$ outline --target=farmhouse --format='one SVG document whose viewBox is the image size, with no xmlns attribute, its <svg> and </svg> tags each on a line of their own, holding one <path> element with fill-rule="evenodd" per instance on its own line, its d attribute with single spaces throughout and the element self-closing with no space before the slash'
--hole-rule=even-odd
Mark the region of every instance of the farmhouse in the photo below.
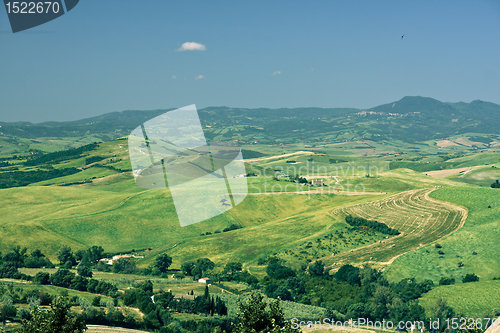
<svg viewBox="0 0 500 333">
<path fill-rule="evenodd" d="M 210 283 L 210 279 L 208 278 L 201 278 L 197 281 L 200 283 Z"/>
<path fill-rule="evenodd" d="M 113 264 L 113 260 L 108 258 L 103 258 L 99 260 L 99 261 L 103 262 L 108 265 L 112 265 Z"/>
<path fill-rule="evenodd" d="M 178 294 L 174 296 L 174 299 L 185 299 L 194 301 L 199 296 L 194 295 L 184 294 Z"/>
<path fill-rule="evenodd" d="M 107 258 L 103 258 L 98 261 L 100 261 L 104 262 L 104 263 L 109 265 L 113 265 L 113 262 L 120 259 L 139 258 L 144 258 L 144 256 L 129 255 L 125 254 L 126 255 L 117 255 L 112 257 L 112 259 Z"/>
<path fill-rule="evenodd" d="M 238 178 L 247 177 L 247 174 L 239 174 L 241 175 L 237 175 L 232 178 Z"/>
<path fill-rule="evenodd" d="M 312 183 L 313 186 L 323 186 L 323 179 L 312 179 L 311 183 Z"/>
<path fill-rule="evenodd" d="M 124 255 L 117 255 L 112 257 L 113 262 L 114 261 L 120 259 L 127 259 L 131 258 L 131 256 L 126 254 Z"/>
</svg>

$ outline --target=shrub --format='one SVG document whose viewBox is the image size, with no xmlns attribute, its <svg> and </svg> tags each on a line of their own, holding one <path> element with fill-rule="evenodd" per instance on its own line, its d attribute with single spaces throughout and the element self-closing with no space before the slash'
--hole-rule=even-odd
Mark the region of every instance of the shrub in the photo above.
<svg viewBox="0 0 500 333">
<path fill-rule="evenodd" d="M 479 281 L 479 277 L 473 273 L 471 274 L 466 274 L 462 280 L 463 283 L 474 282 Z"/>
<path fill-rule="evenodd" d="M 345 264 L 347 265 L 344 265 L 337 271 L 335 275 L 336 279 L 347 282 L 348 283 L 352 285 L 360 285 L 361 281 L 360 276 L 360 269 L 349 264 Z"/>
<path fill-rule="evenodd" d="M 454 278 L 450 278 L 442 277 L 439 282 L 439 285 L 451 285 L 455 283 L 455 279 Z"/>
<path fill-rule="evenodd" d="M 284 266 L 279 263 L 267 265 L 266 272 L 271 278 L 276 279 L 285 279 L 290 277 L 294 277 L 296 276 L 295 272 L 291 268 Z"/>
<path fill-rule="evenodd" d="M 223 232 L 226 232 L 239 229 L 242 228 L 242 227 L 236 224 L 233 224 L 228 227 L 223 229 Z"/>
<path fill-rule="evenodd" d="M 93 298 L 92 303 L 93 306 L 99 307 L 101 302 L 101 297 L 99 296 L 97 296 Z"/>
<path fill-rule="evenodd" d="M 384 234 L 391 235 L 398 235 L 401 233 L 397 230 L 389 227 L 383 223 L 382 223 L 375 221 L 367 220 L 363 218 L 359 217 L 354 217 L 350 215 L 349 215 L 345 217 L 345 219 L 346 223 L 352 226 L 360 227 L 364 226 L 373 229 L 373 230 Z"/>
<path fill-rule="evenodd" d="M 45 272 L 39 272 L 35 275 L 34 280 L 35 284 L 46 285 L 50 284 L 50 277 L 49 273 Z"/>
</svg>

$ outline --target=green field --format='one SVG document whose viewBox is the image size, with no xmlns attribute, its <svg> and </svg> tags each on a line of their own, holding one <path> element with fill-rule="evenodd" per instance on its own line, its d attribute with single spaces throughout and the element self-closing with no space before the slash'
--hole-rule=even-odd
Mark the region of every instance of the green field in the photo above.
<svg viewBox="0 0 500 333">
<path fill-rule="evenodd" d="M 482 281 L 470 283 L 460 283 L 455 285 L 445 286 L 439 286 L 423 296 L 420 300 L 421 305 L 428 309 L 435 301 L 438 298 L 446 299 L 448 304 L 454 308 L 457 313 L 465 317 L 484 318 L 490 318 L 495 315 L 494 310 L 500 310 L 500 281 L 495 281 Z"/>
<path fill-rule="evenodd" d="M 497 180 L 500 180 L 500 169 L 496 166 L 490 166 L 486 167 L 483 167 L 472 170 L 461 176 L 451 178 L 454 180 L 460 182 L 477 185 L 485 187 L 488 187 Z"/>
<path fill-rule="evenodd" d="M 446 298 L 453 307 L 467 315 L 482 315 L 481 311 L 489 311 L 498 304 L 498 283 L 490 279 L 500 276 L 500 264 L 497 257 L 500 252 L 500 190 L 489 188 L 489 184 L 500 177 L 499 152 L 471 153 L 469 149 L 439 151 L 430 143 L 408 143 L 397 141 L 370 143 L 356 141 L 336 143 L 269 145 L 261 143 L 244 147 L 257 159 L 246 163 L 247 172 L 255 173 L 258 177 L 248 177 L 249 195 L 235 208 L 205 221 L 185 227 L 180 226 L 169 190 L 144 190 L 136 185 L 131 174 L 126 141 L 118 140 L 102 143 L 96 148 L 73 158 L 65 158 L 34 166 L 24 166 L 25 157 L 9 160 L 12 164 L 0 168 L 0 172 L 16 167 L 25 172 L 73 167 L 82 170 L 69 176 L 35 182 L 27 187 L 0 189 L 0 252 L 7 253 L 17 244 L 30 250 L 39 249 L 55 263 L 57 251 L 62 244 L 70 245 L 73 251 L 95 245 L 102 246 L 109 253 L 124 253 L 136 250 L 146 257 L 134 260 L 139 267 L 150 266 L 158 254 L 166 252 L 173 258 L 172 268 L 178 269 L 183 262 L 204 257 L 210 258 L 220 270 L 228 261 L 242 262 L 244 268 L 260 279 L 266 277 L 266 265 L 258 265 L 259 259 L 275 255 L 296 269 L 320 258 L 333 271 L 346 263 L 361 265 L 369 263 L 384 270 L 384 275 L 391 281 L 414 277 L 418 280 L 431 279 L 436 283 L 443 277 L 454 277 L 457 285 L 437 287 L 420 301 L 427 308 L 438 297 Z M 121 291 L 146 279 L 152 279 L 155 290 L 170 290 L 174 293 L 194 292 L 201 295 L 204 291 L 204 285 L 185 279 L 164 278 L 95 272 L 93 277 L 113 282 Z M 382 222 L 402 232 L 401 236 L 391 237 L 375 232 L 350 228 L 343 220 L 348 214 Z M 231 304 L 230 311 L 235 314 L 238 295 L 222 293 L 223 289 L 246 293 L 250 286 L 225 281 L 223 286 L 211 286 L 211 292 L 222 295 Z M 288 317 L 300 313 L 319 318 L 325 309 L 286 303 L 285 310 Z M 471 167 L 472 171 L 447 178 L 434 178 L 421 171 Z M 322 179 L 325 186 L 301 185 L 278 175 L 300 175 L 309 179 Z M 462 285 L 461 280 L 466 273 L 476 273 L 481 282 Z M 236 126 L 223 133 L 214 133 L 220 136 L 243 131 Z M 62 292 L 57 287 L 43 286 L 49 293 L 58 294 Z M 69 291 L 70 295 L 92 298 L 92 294 Z M 221 231 L 233 224 L 243 227 L 226 233 Z M 281 156 L 296 151 L 308 152 L 289 156 Z M 436 243 L 440 243 L 443 254 L 438 254 Z M 21 269 L 33 276 L 36 270 Z M 461 226 L 466 212 L 468 217 Z M 352 135 L 346 132 L 341 138 Z"/>
<path fill-rule="evenodd" d="M 33 283 L 27 282 L 21 282 L 17 280 L 7 279 L 0 279 L 0 286 L 8 286 L 19 287 L 27 291 L 31 290 L 35 290 L 41 292 L 45 292 L 53 296 L 61 296 L 66 295 L 70 297 L 76 296 L 76 297 L 87 300 L 91 302 L 97 295 L 87 292 L 83 292 L 60 287 L 49 285 L 38 285 Z M 107 296 L 99 295 L 106 302 L 112 302 L 112 298 Z"/>
</svg>

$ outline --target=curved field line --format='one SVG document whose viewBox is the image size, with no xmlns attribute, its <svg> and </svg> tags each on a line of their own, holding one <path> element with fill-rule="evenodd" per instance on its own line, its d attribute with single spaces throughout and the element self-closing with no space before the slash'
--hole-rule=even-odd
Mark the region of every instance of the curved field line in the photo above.
<svg viewBox="0 0 500 333">
<path fill-rule="evenodd" d="M 386 265 L 391 263 L 398 257 L 403 254 L 434 242 L 452 233 L 462 227 L 467 216 L 467 210 L 461 207 L 432 199 L 427 195 L 435 189 L 419 189 L 399 193 L 379 200 L 354 205 L 338 209 L 332 212 L 343 219 L 346 215 L 351 215 L 379 221 L 401 232 L 401 234 L 375 243 L 327 257 L 321 259 L 329 269 L 335 270 L 348 263 L 358 265 L 365 263 L 376 263 Z"/>
</svg>

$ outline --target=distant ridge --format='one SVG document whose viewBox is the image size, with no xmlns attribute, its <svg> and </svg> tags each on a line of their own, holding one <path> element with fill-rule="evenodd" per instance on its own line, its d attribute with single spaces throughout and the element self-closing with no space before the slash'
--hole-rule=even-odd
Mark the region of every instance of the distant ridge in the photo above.
<svg viewBox="0 0 500 333">
<path fill-rule="evenodd" d="M 260 108 L 254 109 L 219 107 L 209 107 L 198 111 L 208 139 L 227 141 L 238 141 L 243 144 L 252 142 L 273 143 L 309 142 L 326 141 L 330 142 L 350 140 L 401 140 L 407 142 L 415 142 L 436 139 L 466 133 L 500 134 L 500 105 L 477 100 L 471 102 L 445 103 L 429 97 L 407 96 L 397 101 L 381 105 L 368 109 L 342 108 L 288 108 L 274 109 Z M 0 122 L 0 137 L 38 138 L 43 137 L 81 137 L 92 135 L 106 141 L 128 135 L 131 130 L 148 120 L 170 110 L 162 110 L 114 112 L 82 120 L 61 122 L 47 122 L 34 124 L 27 122 Z"/>
</svg>

